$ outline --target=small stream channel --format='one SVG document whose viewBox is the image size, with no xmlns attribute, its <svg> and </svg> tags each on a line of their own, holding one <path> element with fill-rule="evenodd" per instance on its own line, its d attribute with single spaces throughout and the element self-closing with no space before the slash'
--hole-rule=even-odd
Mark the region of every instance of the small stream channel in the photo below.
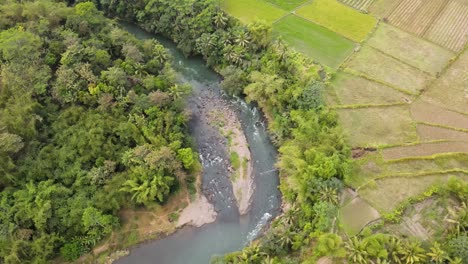
<svg viewBox="0 0 468 264">
<path fill-rule="evenodd" d="M 241 249 L 257 236 L 262 228 L 272 218 L 278 214 L 281 202 L 281 197 L 278 187 L 279 181 L 278 174 L 274 169 L 277 153 L 267 134 L 265 121 L 262 114 L 254 106 L 247 104 L 241 99 L 227 96 L 219 86 L 221 79 L 215 72 L 205 66 L 204 61 L 200 58 L 185 58 L 172 42 L 144 31 L 134 25 L 122 23 L 123 27 L 138 38 L 143 39 L 155 38 L 170 51 L 174 59 L 174 67 L 183 82 L 190 84 L 193 88 L 193 93 L 189 100 L 188 106 L 193 114 L 189 124 L 191 136 L 195 139 L 203 166 L 202 191 L 214 205 L 218 215 L 217 220 L 213 223 L 205 225 L 199 228 L 189 227 L 184 227 L 166 238 L 145 243 L 131 250 L 131 254 L 115 262 L 121 264 L 136 263 L 179 264 L 201 264 L 208 263 L 212 257 Z M 233 193 L 228 171 L 229 157 L 225 147 L 226 139 L 214 128 L 202 120 L 200 108 L 211 102 L 215 102 L 220 100 L 234 108 L 240 120 L 252 153 L 254 182 L 255 186 L 251 208 L 248 214 L 240 216 L 237 207 Z"/>
</svg>

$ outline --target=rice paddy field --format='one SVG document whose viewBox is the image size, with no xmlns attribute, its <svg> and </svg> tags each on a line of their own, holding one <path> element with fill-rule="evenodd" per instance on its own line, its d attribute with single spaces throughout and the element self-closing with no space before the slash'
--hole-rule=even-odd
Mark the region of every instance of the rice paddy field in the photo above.
<svg viewBox="0 0 468 264">
<path fill-rule="evenodd" d="M 296 12 L 298 15 L 330 29 L 354 41 L 359 42 L 363 41 L 368 34 L 375 27 L 377 20 L 372 16 L 358 12 L 352 8 L 344 5 L 334 0 L 315 0 L 310 3 L 299 8 Z"/>
<path fill-rule="evenodd" d="M 332 75 L 325 95 L 330 106 L 336 110 L 355 159 L 354 171 L 344 179 L 350 189 L 344 193 L 346 197 L 340 209 L 339 219 L 344 232 L 351 236 L 359 233 L 362 228 L 382 216 L 393 212 L 402 203 L 413 197 L 420 195 L 433 186 L 446 183 L 452 176 L 468 181 L 468 1 L 464 0 L 236 0 L 225 0 L 228 12 L 247 24 L 258 17 L 270 23 L 276 36 L 281 36 L 290 46 L 318 62 L 331 67 Z M 437 203 L 433 201 L 411 207 L 400 225 L 388 226 L 388 230 L 398 228 L 401 234 L 429 239 L 432 222 L 421 220 L 421 216 L 437 210 Z"/>
<path fill-rule="evenodd" d="M 280 36 L 293 48 L 320 63 L 336 69 L 353 53 L 354 48 L 370 34 L 375 27 L 377 19 L 370 15 L 364 14 L 359 11 L 336 0 L 224 0 L 223 7 L 228 13 L 247 24 L 257 20 L 263 20 L 272 25 L 276 36 Z"/>
<path fill-rule="evenodd" d="M 297 50 L 319 62 L 331 67 L 336 67 L 348 56 L 352 53 L 355 44 L 351 41 L 327 29 L 295 15 L 288 15 L 288 16 L 274 24 L 273 28 L 275 33 L 283 38 L 286 42 Z"/>
</svg>

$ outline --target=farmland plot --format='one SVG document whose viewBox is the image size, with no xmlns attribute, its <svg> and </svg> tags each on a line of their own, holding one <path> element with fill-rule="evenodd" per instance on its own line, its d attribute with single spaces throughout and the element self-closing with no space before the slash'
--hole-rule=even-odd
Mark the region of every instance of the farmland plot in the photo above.
<svg viewBox="0 0 468 264">
<path fill-rule="evenodd" d="M 415 157 L 431 156 L 433 155 L 445 153 L 468 153 L 468 142 L 438 142 L 434 143 L 425 143 L 413 145 L 406 146 L 402 146 L 387 148 L 382 151 L 383 158 L 387 160 L 408 158 Z"/>
<path fill-rule="evenodd" d="M 468 116 L 442 108 L 432 104 L 422 101 L 417 101 L 411 105 L 411 113 L 414 119 L 419 122 L 429 123 L 433 124 L 437 124 L 441 126 L 450 127 L 460 129 L 468 130 Z"/>
<path fill-rule="evenodd" d="M 399 204 L 409 198 L 422 193 L 435 184 L 440 184 L 448 181 L 454 174 L 436 174 L 434 175 L 430 175 L 410 177 L 394 177 L 384 178 L 380 180 L 376 180 L 376 186 L 368 187 L 364 188 L 359 191 L 360 196 L 370 203 L 375 208 L 381 213 L 389 213 L 396 209 Z M 468 180 L 468 176 L 464 174 L 455 174 L 458 177 L 464 180 Z"/>
<path fill-rule="evenodd" d="M 332 82 L 331 86 L 334 90 L 340 104 L 345 105 L 374 105 L 397 104 L 405 103 L 412 100 L 411 96 L 403 93 L 385 85 L 365 79 L 365 78 L 342 72 L 340 72 Z"/>
<path fill-rule="evenodd" d="M 450 1 L 437 19 L 426 33 L 424 37 L 440 45 L 457 52 L 461 51 L 468 42 L 468 3 L 465 3 L 457 1 Z"/>
<path fill-rule="evenodd" d="M 338 109 L 339 118 L 342 125 L 348 133 L 350 145 L 354 147 L 359 146 L 363 147 L 368 146 L 376 146 L 390 144 L 402 144 L 408 142 L 414 142 L 417 138 L 416 131 L 409 113 L 407 106 L 393 106 L 391 107 L 375 107 L 351 109 Z"/>
<path fill-rule="evenodd" d="M 371 5 L 374 0 L 340 0 L 340 1 L 349 6 L 359 10 L 367 11 L 369 6 Z"/>
<path fill-rule="evenodd" d="M 303 53 L 313 59 L 330 67 L 337 67 L 348 55 L 352 53 L 355 44 L 351 41 L 321 26 L 294 15 L 289 15 L 276 23 L 275 23 L 273 27 L 274 32 L 282 36 L 285 41 L 298 51 Z"/>
<path fill-rule="evenodd" d="M 369 32 L 371 32 L 377 22 L 375 18 L 369 15 L 361 13 L 335 0 L 314 0 L 312 3 L 305 5 L 297 10 L 296 14 L 325 27 L 354 41 L 359 42 L 365 39 Z"/>
<path fill-rule="evenodd" d="M 442 107 L 461 113 L 468 115 L 468 52 L 464 52 L 444 73 L 441 77 L 434 82 L 428 90 L 423 93 L 422 98 L 423 100 Z"/>
<path fill-rule="evenodd" d="M 440 127 L 423 124 L 419 124 L 417 125 L 417 129 L 420 139 L 420 140 L 427 141 L 440 140 L 444 140 L 463 141 L 468 142 L 468 132 L 459 131 L 451 129 Z"/>
<path fill-rule="evenodd" d="M 361 74 L 363 74 L 374 80 L 384 83 L 389 86 L 406 92 L 407 93 L 417 95 L 422 91 L 430 79 L 429 75 L 415 68 L 404 63 L 368 46 L 365 46 L 362 50 L 352 57 L 346 64 L 347 67 Z"/>
<path fill-rule="evenodd" d="M 384 18 L 388 17 L 393 11 L 400 3 L 403 0 L 375 0 L 369 7 L 369 12 L 373 14 L 377 16 L 377 17 Z"/>
<path fill-rule="evenodd" d="M 408 33 L 386 23 L 381 23 L 376 31 L 373 35 L 367 42 L 367 44 L 397 59 L 413 66 L 423 71 L 430 73 L 434 75 L 443 69 L 451 58 L 455 56 L 453 52 Z"/>
<path fill-rule="evenodd" d="M 267 2 L 262 1 L 242 0 L 226 0 L 223 4 L 226 11 L 233 16 L 245 23 L 250 23 L 258 19 L 264 20 L 268 23 L 272 23 L 286 14 L 287 12 Z"/>
<path fill-rule="evenodd" d="M 405 30 L 413 33 L 419 36 L 423 35 L 429 27 L 438 14 L 440 13 L 447 3 L 446 0 L 403 0 L 397 7 L 388 17 L 388 21 L 392 24 Z"/>
</svg>

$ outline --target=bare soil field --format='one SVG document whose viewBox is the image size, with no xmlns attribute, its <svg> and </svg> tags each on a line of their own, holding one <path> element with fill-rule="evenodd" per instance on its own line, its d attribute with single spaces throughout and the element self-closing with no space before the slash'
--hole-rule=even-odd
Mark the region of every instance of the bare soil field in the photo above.
<svg viewBox="0 0 468 264">
<path fill-rule="evenodd" d="M 402 146 L 387 148 L 382 150 L 382 155 L 385 160 L 389 160 L 407 158 L 415 157 L 430 156 L 437 154 L 446 153 L 468 153 L 468 142 L 437 142 L 435 143 L 425 143 L 413 145 L 406 146 Z"/>
<path fill-rule="evenodd" d="M 349 140 L 351 146 L 356 147 L 375 146 L 391 144 L 400 144 L 408 142 L 414 142 L 417 138 L 416 131 L 407 106 L 392 106 L 390 107 L 375 107 L 352 109 L 338 109 L 340 122 L 347 132 Z"/>
<path fill-rule="evenodd" d="M 367 76 L 370 78 L 386 84 L 392 87 L 400 89 L 412 94 L 418 94 L 423 90 L 427 83 L 431 79 L 430 75 L 423 72 L 413 67 L 403 63 L 375 49 L 365 45 L 362 50 L 354 55 L 346 64 L 347 67 L 351 69 Z"/>
<path fill-rule="evenodd" d="M 373 2 L 375 0 L 339 0 L 343 3 L 358 10 L 367 11 L 369 7 Z"/>
<path fill-rule="evenodd" d="M 468 142 L 468 132 L 459 131 L 451 129 L 423 124 L 417 124 L 417 131 L 419 135 L 421 141 L 429 141 L 442 140 L 463 141 Z"/>
<path fill-rule="evenodd" d="M 439 73 L 447 64 L 450 59 L 456 55 L 453 52 L 401 30 L 391 25 L 381 22 L 378 28 L 367 42 L 367 44 L 397 59 L 413 66 L 433 75 Z"/>
<path fill-rule="evenodd" d="M 352 74 L 342 72 L 342 73 L 337 74 L 336 78 L 332 81 L 331 87 L 334 91 L 338 100 L 338 103 L 344 105 L 369 105 L 392 104 L 398 104 L 412 102 L 412 96 L 408 95 L 383 84 L 377 83 Z"/>
<path fill-rule="evenodd" d="M 391 177 L 380 179 L 375 181 L 375 185 L 366 187 L 359 190 L 360 196 L 381 213 L 389 213 L 396 209 L 399 204 L 409 198 L 422 193 L 435 184 L 441 184 L 447 182 L 450 177 L 456 176 L 468 181 L 468 175 L 458 173 L 456 174 L 445 174 L 425 175 L 423 179 L 419 176 L 413 177 Z"/>
<path fill-rule="evenodd" d="M 428 90 L 424 92 L 421 98 L 423 100 L 460 113 L 468 114 L 468 51 L 466 51 L 460 55 L 456 61 L 445 71 L 443 75 L 432 84 Z"/>
<path fill-rule="evenodd" d="M 425 34 L 424 37 L 440 45 L 457 52 L 461 51 L 468 42 L 468 3 L 464 3 L 459 1 L 450 1 Z"/>
<path fill-rule="evenodd" d="M 442 11 L 446 4 L 446 0 L 403 0 L 396 8 L 387 18 L 390 24 L 394 25 L 414 34 L 421 36 L 425 33 L 439 13 Z"/>
<path fill-rule="evenodd" d="M 468 130 L 468 116 L 442 108 L 432 104 L 419 100 L 411 104 L 411 113 L 413 117 L 416 121 L 434 124 L 461 129 Z"/>
</svg>

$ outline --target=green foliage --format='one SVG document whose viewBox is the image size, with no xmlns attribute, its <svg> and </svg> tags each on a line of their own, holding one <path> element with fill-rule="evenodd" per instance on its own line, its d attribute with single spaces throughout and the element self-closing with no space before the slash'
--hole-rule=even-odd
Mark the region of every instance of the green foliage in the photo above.
<svg viewBox="0 0 468 264">
<path fill-rule="evenodd" d="M 178 179 L 185 175 L 184 167 L 192 169 L 196 161 L 186 136 L 185 124 L 186 118 L 183 112 L 183 96 L 190 92 L 189 87 L 176 84 L 174 75 L 167 63 L 170 58 L 164 48 L 154 40 L 140 41 L 115 26 L 113 22 L 104 18 L 92 2 L 78 3 L 74 8 L 54 1 L 42 0 L 21 2 L 5 0 L 0 9 L 0 61 L 1 65 L 0 100 L 0 263 L 47 263 L 60 254 L 67 261 L 76 260 L 119 226 L 118 212 L 122 207 L 166 201 Z"/>
<path fill-rule="evenodd" d="M 324 256 L 339 257 L 344 257 L 346 253 L 346 252 L 343 246 L 343 242 L 341 237 L 335 234 L 327 233 L 329 234 L 324 234 L 319 237 L 317 241 L 317 244 L 315 250 L 315 255 L 318 257 Z"/>
<path fill-rule="evenodd" d="M 467 260 L 468 258 L 468 235 L 464 234 L 466 235 L 461 235 L 453 238 L 449 240 L 447 244 L 448 252 L 452 258 L 457 258 L 457 257 L 463 260 Z"/>
<path fill-rule="evenodd" d="M 191 148 L 183 148 L 178 150 L 178 157 L 182 162 L 185 169 L 191 169 L 194 163 L 194 156 L 193 152 Z"/>
<path fill-rule="evenodd" d="M 239 169 L 241 164 L 240 161 L 241 163 L 239 156 L 240 155 L 236 152 L 232 151 L 230 154 L 230 160 L 231 166 L 235 169 L 233 170 L 237 170 Z"/>
</svg>

